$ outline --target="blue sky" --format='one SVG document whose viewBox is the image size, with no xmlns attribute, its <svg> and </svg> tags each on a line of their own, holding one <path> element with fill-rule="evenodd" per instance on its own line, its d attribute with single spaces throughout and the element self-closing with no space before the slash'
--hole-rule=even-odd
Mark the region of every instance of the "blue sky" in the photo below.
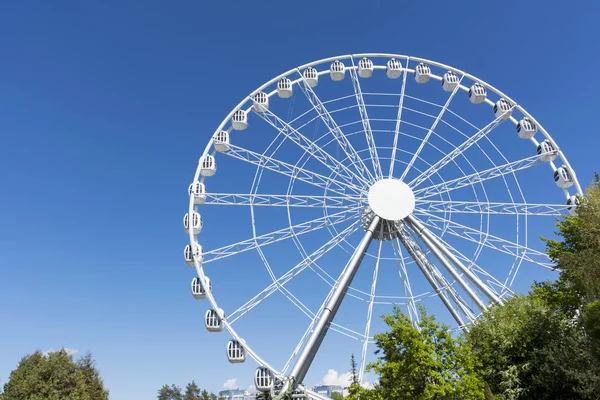
<svg viewBox="0 0 600 400">
<path fill-rule="evenodd" d="M 0 228 L 0 383 L 4 383 L 20 358 L 31 351 L 65 347 L 93 353 L 113 400 L 153 398 L 161 384 L 195 382 L 212 391 L 220 391 L 227 380 L 236 379 L 240 386 L 250 385 L 254 363 L 232 366 L 225 359 L 226 334 L 208 334 L 201 319 L 206 306 L 193 300 L 189 292 L 190 271 L 181 259 L 186 240 L 180 221 L 187 208 L 186 191 L 205 143 L 226 114 L 245 96 L 262 83 L 295 66 L 325 57 L 360 52 L 398 53 L 427 58 L 460 68 L 490 83 L 519 101 L 555 137 L 585 186 L 592 180 L 600 140 L 591 121 L 597 110 L 599 56 L 597 50 L 599 6 L 592 1 L 548 6 L 548 2 L 447 2 L 425 5 L 419 1 L 292 3 L 270 1 L 229 3 L 173 2 L 30 2 L 4 2 L 0 7 L 0 180 L 4 192 Z M 306 380 L 312 385 L 321 382 L 329 369 L 346 372 L 349 356 L 342 340 L 331 339 Z M 239 325 L 276 359 L 274 341 L 260 332 L 277 322 L 267 312 Z M 215 212 L 205 217 L 215 226 L 236 223 L 236 215 L 220 216 Z M 231 289 L 226 295 L 231 304 L 240 304 L 248 293 Z M 284 348 L 301 334 L 290 321 L 290 338 L 281 339 Z M 306 300 L 317 307 L 322 295 Z M 552 181 L 543 188 L 557 192 Z M 312 284 L 308 277 L 299 286 Z M 263 268 L 260 282 L 266 283 Z"/>
</svg>

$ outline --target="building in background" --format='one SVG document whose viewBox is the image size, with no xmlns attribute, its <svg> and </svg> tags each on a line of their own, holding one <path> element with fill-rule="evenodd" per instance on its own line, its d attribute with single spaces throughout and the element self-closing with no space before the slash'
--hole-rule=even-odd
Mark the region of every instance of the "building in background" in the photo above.
<svg viewBox="0 0 600 400">
<path fill-rule="evenodd" d="M 219 398 L 226 400 L 251 400 L 255 399 L 256 395 L 252 394 L 248 391 L 244 389 L 238 389 L 226 390 L 219 392 Z"/>
<path fill-rule="evenodd" d="M 345 391 L 343 387 L 342 386 L 334 385 L 320 385 L 313 388 L 313 391 L 321 395 L 324 395 L 328 397 L 331 397 L 333 393 L 339 393 L 343 395 L 345 395 Z"/>
</svg>

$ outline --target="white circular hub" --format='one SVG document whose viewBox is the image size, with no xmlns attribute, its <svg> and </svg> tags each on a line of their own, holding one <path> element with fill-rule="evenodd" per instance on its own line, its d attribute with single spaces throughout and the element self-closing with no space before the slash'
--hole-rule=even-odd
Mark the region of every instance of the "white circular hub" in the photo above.
<svg viewBox="0 0 600 400">
<path fill-rule="evenodd" d="M 387 178 L 389 179 L 383 179 L 377 182 L 369 189 L 368 198 L 369 207 L 380 217 L 386 220 L 394 221 L 398 221 L 403 219 L 412 213 L 415 207 L 415 198 L 412 190 L 407 184 L 399 180 Z"/>
</svg>

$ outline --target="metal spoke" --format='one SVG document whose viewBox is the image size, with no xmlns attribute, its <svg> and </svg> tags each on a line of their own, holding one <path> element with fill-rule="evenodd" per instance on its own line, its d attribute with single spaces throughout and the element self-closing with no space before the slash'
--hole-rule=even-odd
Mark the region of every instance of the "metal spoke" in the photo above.
<svg viewBox="0 0 600 400">
<path fill-rule="evenodd" d="M 291 164 L 277 160 L 271 157 L 264 155 L 230 144 L 229 149 L 225 154 L 229 156 L 278 173 L 289 177 L 292 179 L 296 179 L 317 187 L 324 189 L 328 186 L 330 191 L 342 196 L 348 195 L 346 192 L 347 189 L 351 190 L 357 194 L 361 192 L 360 188 L 342 183 L 335 180 L 330 177 L 315 173 Z"/>
<path fill-rule="evenodd" d="M 323 217 L 318 218 L 292 226 L 248 239 L 232 244 L 204 252 L 203 265 L 214 261 L 241 253 L 288 239 L 295 235 L 302 235 L 330 226 L 336 225 L 356 218 L 358 209 L 351 210 L 346 210 Z"/>
<path fill-rule="evenodd" d="M 314 142 L 309 139 L 289 124 L 267 109 L 261 113 L 255 113 L 265 121 L 284 135 L 290 140 L 295 143 L 307 153 L 323 164 L 333 172 L 337 171 L 340 177 L 346 181 L 349 185 L 356 186 L 361 186 L 367 183 L 365 179 L 352 171 L 345 165 L 324 150 Z M 357 182 L 353 182 L 354 177 Z"/>
<path fill-rule="evenodd" d="M 451 180 L 425 188 L 414 191 L 415 196 L 419 198 L 425 198 L 444 193 L 464 187 L 474 185 L 481 182 L 529 168 L 544 163 L 537 154 L 523 159 L 498 166 L 482 171 Z M 557 151 L 552 152 L 557 154 Z"/>
<path fill-rule="evenodd" d="M 409 298 L 410 304 L 407 304 L 407 308 L 413 325 L 417 328 L 420 321 L 418 311 L 410 283 L 406 266 L 399 243 L 399 239 L 397 237 L 392 240 L 392 245 L 393 251 L 396 256 L 398 260 L 396 263 L 397 265 L 398 273 L 403 284 L 405 293 L 405 296 Z"/>
<path fill-rule="evenodd" d="M 372 221 L 363 238 L 356 248 L 351 258 L 342 272 L 336 286 L 331 291 L 329 295 L 329 299 L 326 304 L 319 313 L 319 319 L 312 333 L 295 363 L 290 374 L 297 384 L 302 382 L 326 334 L 328 329 L 342 302 L 347 290 L 351 283 L 373 238 L 373 235 L 379 224 L 380 218 L 376 215 Z"/>
<path fill-rule="evenodd" d="M 436 118 L 433 123 L 431 127 L 428 131 L 424 139 L 422 140 L 420 145 L 402 174 L 399 180 L 403 180 L 406 176 L 422 150 L 428 141 L 430 136 L 434 132 L 443 116 L 450 104 L 455 95 L 460 88 L 460 84 L 465 75 L 462 75 L 458 83 L 452 92 Z"/>
<path fill-rule="evenodd" d="M 203 204 L 218 205 L 259 206 L 291 207 L 318 208 L 351 209 L 357 207 L 362 199 L 355 197 L 329 196 L 294 195 L 294 194 L 285 195 L 263 194 L 244 194 L 222 193 L 206 193 L 206 197 Z"/>
<path fill-rule="evenodd" d="M 415 210 L 415 213 L 428 217 L 428 220 L 421 220 L 425 226 L 432 228 L 475 243 L 506 254 L 517 257 L 529 262 L 551 270 L 555 270 L 555 265 L 551 263 L 547 255 L 544 253 L 490 234 L 458 223 L 427 212 Z M 546 260 L 546 262 L 539 261 L 530 256 L 534 256 L 540 259 Z"/>
<path fill-rule="evenodd" d="M 428 178 L 450 162 L 480 140 L 485 137 L 497 127 L 503 120 L 505 113 L 503 113 L 483 128 L 481 129 L 452 151 L 431 166 L 408 184 L 413 188 L 418 186 Z M 512 111 L 513 106 L 509 111 Z"/>
<path fill-rule="evenodd" d="M 357 73 L 357 68 L 355 65 L 353 56 L 351 60 L 353 66 L 350 70 L 350 74 L 360 115 L 371 159 L 373 166 L 373 170 L 377 178 L 382 178 L 383 176 L 378 154 L 370 124 L 359 80 Z"/>
<path fill-rule="evenodd" d="M 389 178 L 392 178 L 394 169 L 396 153 L 397 149 L 398 137 L 400 130 L 400 126 L 402 119 L 403 104 L 405 96 L 405 90 L 407 77 L 408 65 L 410 59 L 407 59 L 405 68 L 403 71 L 403 78 L 400 96 L 397 116 L 395 129 L 394 136 L 393 146 L 391 160 L 389 172 Z"/>
<path fill-rule="evenodd" d="M 374 269 L 367 314 L 367 317 L 364 336 L 361 357 L 361 362 L 359 372 L 359 383 L 363 384 L 364 372 L 366 368 L 366 359 L 368 344 L 368 339 L 370 334 L 372 315 L 376 289 L 379 270 L 379 265 L 381 257 L 381 250 L 383 242 L 382 237 L 383 229 L 380 225 L 380 239 L 377 252 L 377 256 Z"/>
<path fill-rule="evenodd" d="M 301 89 L 311 104 L 314 109 L 319 115 L 322 121 L 332 134 L 343 151 L 361 176 L 368 177 L 368 182 L 373 182 L 374 178 L 370 171 L 366 166 L 352 145 L 348 140 L 317 95 L 306 81 L 301 71 L 297 70 L 298 74 L 301 76 L 303 83 L 298 85 Z"/>
<path fill-rule="evenodd" d="M 439 213 L 479 214 L 483 213 L 490 214 L 513 215 L 540 216 L 553 216 L 557 217 L 568 213 L 568 206 L 565 204 L 541 204 L 519 203 L 483 202 L 475 202 L 451 200 L 422 200 L 416 200 L 416 207 L 419 211 Z"/>
</svg>

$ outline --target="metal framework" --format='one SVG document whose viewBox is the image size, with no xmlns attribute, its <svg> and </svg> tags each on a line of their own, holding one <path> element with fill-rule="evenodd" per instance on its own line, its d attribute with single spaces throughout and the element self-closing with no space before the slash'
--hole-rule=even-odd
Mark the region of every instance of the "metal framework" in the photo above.
<svg viewBox="0 0 600 400">
<path fill-rule="evenodd" d="M 487 307 L 504 303 L 522 265 L 554 270 L 554 266 L 535 242 L 529 242 L 529 230 L 547 229 L 543 222 L 576 211 L 571 197 L 583 194 L 575 172 L 553 138 L 521 105 L 491 85 L 463 71 L 431 60 L 394 54 L 354 54 L 315 61 L 290 70 L 261 85 L 240 102 L 219 125 L 203 151 L 190 190 L 188 213 L 200 213 L 203 224 L 199 227 L 186 226 L 191 247 L 185 253 L 186 262 L 194 268 L 207 301 L 230 336 L 259 367 L 260 380 L 276 399 L 303 398 L 325 399 L 307 386 L 313 361 L 326 342 L 329 330 L 341 335 L 360 352 L 359 379 L 362 385 L 369 379 L 365 372 L 373 339 L 375 307 L 400 305 L 418 329 L 420 322 L 418 304 L 439 300 L 447 312 L 439 317 L 453 322 L 456 329 L 467 329 Z M 279 370 L 269 363 L 235 329 L 254 316 L 271 334 L 285 334 L 292 325 L 300 338 Z M 374 194 L 374 184 L 386 178 L 406 182 L 415 201 L 412 211 L 395 222 L 381 217 L 375 199 L 397 209 L 406 199 Z M 458 83 L 445 94 L 423 96 L 419 88 L 440 82 L 447 71 L 456 75 Z M 275 296 L 286 300 L 295 314 L 265 318 L 266 307 Z M 457 101 L 476 82 L 488 91 L 482 106 Z M 551 173 L 558 169 L 555 159 L 567 167 L 572 175 L 572 186 L 555 187 Z M 521 118 L 528 118 L 537 129 L 529 139 L 521 140 L 514 129 Z M 228 294 L 238 306 L 226 313 L 220 307 L 213 293 Z M 488 115 L 481 125 L 464 116 L 472 109 Z M 432 69 L 428 79 L 418 79 L 415 69 L 422 62 Z M 235 286 L 252 287 L 252 295 L 239 300 Z M 365 309 L 363 313 L 344 310 L 344 298 Z M 538 155 L 537 147 L 543 139 L 552 145 L 553 151 Z M 361 329 L 352 328 L 343 322 L 347 317 L 360 318 Z M 401 63 L 398 71 L 389 71 L 392 58 Z M 505 110 L 494 108 L 502 98 L 509 106 Z M 203 165 L 208 155 L 215 157 L 215 165 Z M 374 271 L 358 276 L 361 265 Z M 258 274 L 256 266 L 264 266 L 268 274 Z M 307 299 L 319 299 L 320 306 L 310 305 Z M 221 264 L 239 272 L 224 273 Z M 299 279 L 311 279 L 312 284 L 299 284 Z M 389 270 L 398 276 L 382 278 Z M 243 282 L 232 280 L 239 273 Z M 389 294 L 389 284 L 398 288 Z M 258 284 L 263 276 L 269 281 Z"/>
</svg>

